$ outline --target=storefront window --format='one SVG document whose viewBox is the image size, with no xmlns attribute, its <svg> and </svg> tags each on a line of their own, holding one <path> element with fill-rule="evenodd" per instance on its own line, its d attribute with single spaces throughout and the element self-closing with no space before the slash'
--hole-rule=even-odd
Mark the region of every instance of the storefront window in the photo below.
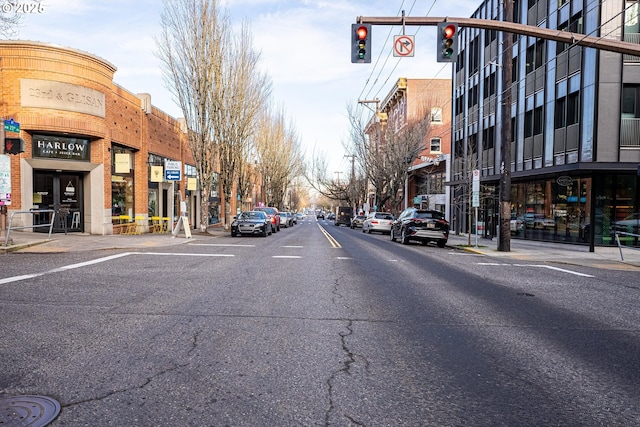
<svg viewBox="0 0 640 427">
<path fill-rule="evenodd" d="M 591 182 L 591 178 L 575 178 L 568 176 L 560 176 L 553 179 L 539 180 L 513 185 L 511 194 L 512 200 L 511 227 L 512 235 L 518 238 L 536 240 L 578 243 L 589 243 L 589 222 Z"/>
<path fill-rule="evenodd" d="M 121 147 L 113 146 L 111 151 L 112 155 L 112 217 L 114 223 L 120 222 L 119 215 L 124 215 L 128 216 L 130 220 L 134 218 L 134 180 L 133 151 Z"/>
<path fill-rule="evenodd" d="M 616 233 L 621 244 L 631 246 L 639 246 L 638 234 L 640 234 L 640 209 L 638 203 L 638 189 L 637 184 L 638 180 L 635 175 L 609 175 L 597 178 L 601 193 L 597 198 L 595 210 L 595 244 L 616 244 Z"/>
</svg>

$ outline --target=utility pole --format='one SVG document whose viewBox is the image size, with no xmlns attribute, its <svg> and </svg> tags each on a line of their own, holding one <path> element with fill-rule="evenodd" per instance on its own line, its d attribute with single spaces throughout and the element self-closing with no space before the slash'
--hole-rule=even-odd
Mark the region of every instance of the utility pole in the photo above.
<svg viewBox="0 0 640 427">
<path fill-rule="evenodd" d="M 355 159 L 357 156 L 353 154 L 349 155 L 344 155 L 345 158 L 350 158 L 351 160 L 351 177 L 350 181 L 353 181 L 355 177 Z"/>
<path fill-rule="evenodd" d="M 498 251 L 505 252 L 510 252 L 510 231 L 511 209 L 511 136 L 512 132 L 511 125 L 512 84 L 512 34 L 507 32 L 502 32 L 503 51 L 502 68 L 502 101 L 501 156 L 500 173 L 501 175 L 499 193 L 499 232 Z M 503 0 L 503 20 L 510 23 L 513 19 L 513 0 Z"/>
<path fill-rule="evenodd" d="M 339 185 L 340 183 L 340 174 L 343 172 L 341 171 L 335 171 L 334 173 L 338 175 L 337 182 Z"/>
<path fill-rule="evenodd" d="M 359 196 L 357 188 L 354 184 L 355 176 L 355 159 L 357 156 L 353 154 L 349 155 L 344 155 L 345 158 L 351 158 L 351 175 L 349 183 L 350 183 L 349 188 L 350 186 L 348 193 L 353 197 L 352 201 L 354 206 L 353 205 L 354 216 L 356 212 L 357 214 L 357 209 L 359 201 Z"/>
</svg>

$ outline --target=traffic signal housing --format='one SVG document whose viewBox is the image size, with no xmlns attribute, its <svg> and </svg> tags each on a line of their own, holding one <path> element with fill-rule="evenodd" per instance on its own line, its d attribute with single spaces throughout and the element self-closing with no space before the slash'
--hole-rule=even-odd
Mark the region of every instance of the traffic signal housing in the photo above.
<svg viewBox="0 0 640 427">
<path fill-rule="evenodd" d="M 351 63 L 371 63 L 371 24 L 352 24 L 351 35 Z"/>
<path fill-rule="evenodd" d="M 25 151 L 25 141 L 21 138 L 4 138 L 4 154 L 17 154 L 21 153 Z"/>
<path fill-rule="evenodd" d="M 438 44 L 437 49 L 437 62 L 454 62 L 457 60 L 458 50 L 458 43 L 457 39 L 458 35 L 458 24 L 450 22 L 442 22 L 437 24 L 437 40 Z"/>
</svg>

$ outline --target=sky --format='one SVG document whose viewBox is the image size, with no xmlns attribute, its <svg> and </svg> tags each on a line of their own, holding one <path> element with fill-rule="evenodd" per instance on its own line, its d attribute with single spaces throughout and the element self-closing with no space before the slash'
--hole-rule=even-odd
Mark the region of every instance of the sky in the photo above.
<svg viewBox="0 0 640 427">
<path fill-rule="evenodd" d="M 351 64 L 351 26 L 358 16 L 375 17 L 398 17 L 405 11 L 405 17 L 469 17 L 481 4 L 480 0 L 229 0 L 220 0 L 220 5 L 226 8 L 233 23 L 239 25 L 243 20 L 250 25 L 254 46 L 261 55 L 261 66 L 272 82 L 272 103 L 283 109 L 297 135 L 306 158 L 316 155 L 323 156 L 335 171 L 349 171 L 352 163 L 342 145 L 348 138 L 349 126 L 347 107 L 367 108 L 358 100 L 384 99 L 399 78 L 451 78 L 451 64 L 436 63 L 435 26 L 407 26 L 404 34 L 415 35 L 415 56 L 402 58 L 394 57 L 392 49 L 393 35 L 403 35 L 403 27 L 374 25 L 372 29 L 372 64 Z M 157 56 L 156 39 L 160 33 L 160 14 L 163 8 L 163 0 L 42 0 L 43 13 L 25 14 L 17 39 L 44 42 L 84 51 L 102 58 L 117 67 L 113 81 L 132 93 L 150 93 L 152 105 L 177 118 L 183 116 L 165 84 Z M 31 0 L 18 0 L 25 4 Z"/>
</svg>

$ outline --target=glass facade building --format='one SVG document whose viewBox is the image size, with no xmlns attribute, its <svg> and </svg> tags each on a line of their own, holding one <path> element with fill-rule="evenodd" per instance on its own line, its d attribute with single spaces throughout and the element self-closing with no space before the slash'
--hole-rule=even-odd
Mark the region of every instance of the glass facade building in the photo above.
<svg viewBox="0 0 640 427">
<path fill-rule="evenodd" d="M 638 246 L 640 179 L 640 58 L 573 44 L 514 34 L 473 28 L 461 28 L 459 35 L 459 54 L 453 70 L 453 134 L 452 163 L 448 185 L 452 186 L 451 215 L 459 232 L 475 230 L 469 196 L 472 170 L 478 169 L 482 178 L 478 221 L 487 238 L 497 235 L 499 190 L 503 168 L 511 167 L 511 230 L 513 238 L 531 239 L 589 245 L 608 245 L 616 242 L 616 234 L 623 245 Z M 638 2 L 542 0 L 520 0 L 513 3 L 513 22 L 585 35 L 639 43 Z M 497 0 L 488 0 L 477 9 L 472 18 L 503 20 L 503 4 Z M 502 77 L 502 64 L 511 61 L 511 86 L 505 87 Z M 502 166 L 502 148 L 510 142 L 511 164 Z M 511 113 L 511 137 L 504 137 L 503 119 Z M 503 50 L 507 36 L 512 42 L 511 52 Z M 504 93 L 511 94 L 511 103 L 505 107 Z"/>
</svg>

